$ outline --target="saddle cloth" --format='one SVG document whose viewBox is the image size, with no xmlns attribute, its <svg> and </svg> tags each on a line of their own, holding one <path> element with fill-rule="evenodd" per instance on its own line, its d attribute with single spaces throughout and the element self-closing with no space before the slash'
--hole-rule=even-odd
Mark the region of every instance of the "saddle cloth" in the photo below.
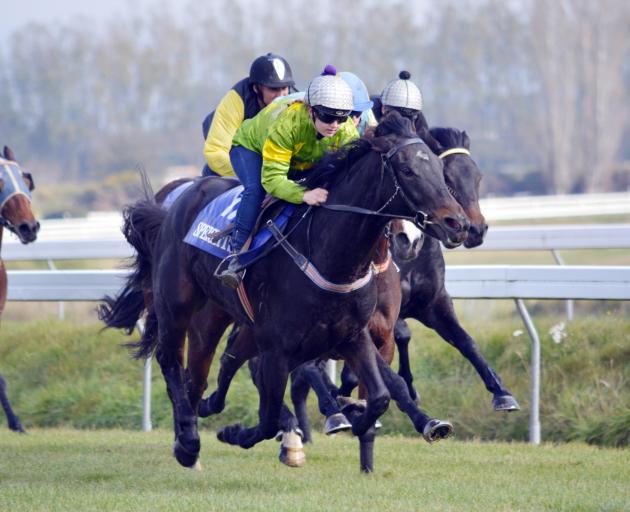
<svg viewBox="0 0 630 512">
<path fill-rule="evenodd" d="M 219 258 L 224 258 L 231 253 L 230 233 L 242 195 L 244 187 L 240 185 L 229 190 L 220 195 L 207 204 L 198 214 L 184 238 L 184 242 Z M 272 233 L 264 226 L 255 235 L 248 250 L 239 256 L 239 260 L 245 264 L 258 255 L 268 241 L 272 238 Z M 275 225 L 281 230 L 285 227 L 296 205 L 282 202 L 282 207 L 274 221 Z M 163 207 L 168 209 L 173 203 L 193 182 L 188 182 L 171 191 L 163 203 Z M 216 238 L 212 237 L 220 232 L 226 233 Z"/>
</svg>

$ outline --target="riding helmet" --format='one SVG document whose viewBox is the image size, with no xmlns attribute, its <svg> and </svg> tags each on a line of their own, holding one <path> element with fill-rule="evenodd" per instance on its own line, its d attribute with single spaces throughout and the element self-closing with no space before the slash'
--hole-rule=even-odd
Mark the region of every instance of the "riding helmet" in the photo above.
<svg viewBox="0 0 630 512">
<path fill-rule="evenodd" d="M 417 85 L 410 80 L 410 73 L 407 71 L 401 71 L 399 74 L 399 79 L 393 80 L 387 84 L 381 95 L 382 106 L 402 108 L 412 110 L 421 111 L 423 106 L 422 95 Z"/>
<path fill-rule="evenodd" d="M 294 87 L 294 82 L 291 68 L 286 59 L 279 55 L 271 53 L 261 56 L 254 60 L 251 66 L 249 76 L 251 83 L 258 84 L 273 88 L 290 87 Z"/>
<path fill-rule="evenodd" d="M 370 99 L 367 88 L 361 79 L 353 73 L 344 71 L 339 73 L 342 79 L 351 87 L 353 96 L 353 111 L 358 112 L 363 112 L 373 107 L 373 103 Z"/>
<path fill-rule="evenodd" d="M 324 112 L 337 116 L 347 116 L 353 109 L 353 97 L 352 90 L 348 84 L 337 74 L 335 66 L 327 65 L 321 75 L 314 78 L 308 86 L 305 100 L 308 105 L 315 107 Z"/>
</svg>

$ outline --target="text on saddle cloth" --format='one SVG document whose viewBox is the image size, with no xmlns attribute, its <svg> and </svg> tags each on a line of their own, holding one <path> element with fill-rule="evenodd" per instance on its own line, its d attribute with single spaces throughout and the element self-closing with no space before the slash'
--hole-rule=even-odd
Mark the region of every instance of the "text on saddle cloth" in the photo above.
<svg viewBox="0 0 630 512">
<path fill-rule="evenodd" d="M 222 259 L 231 254 L 229 231 L 234 222 L 244 187 L 238 186 L 225 192 L 206 205 L 198 214 L 184 238 L 184 242 Z M 266 243 L 272 238 L 272 233 L 264 226 L 255 235 L 248 251 L 239 255 L 239 260 L 245 264 L 259 254 Z M 286 203 L 274 221 L 277 227 L 281 229 L 286 225 L 296 205 Z M 218 233 L 226 233 L 225 235 L 214 238 Z"/>
</svg>

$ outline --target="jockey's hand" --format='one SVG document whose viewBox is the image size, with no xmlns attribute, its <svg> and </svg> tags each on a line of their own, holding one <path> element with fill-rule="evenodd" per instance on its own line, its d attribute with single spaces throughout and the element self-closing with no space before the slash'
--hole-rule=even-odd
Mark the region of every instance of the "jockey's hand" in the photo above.
<svg viewBox="0 0 630 512">
<path fill-rule="evenodd" d="M 326 202 L 328 195 L 328 190 L 321 188 L 317 188 L 310 190 L 306 191 L 303 196 L 303 201 L 307 204 L 313 206 L 318 206 Z"/>
</svg>

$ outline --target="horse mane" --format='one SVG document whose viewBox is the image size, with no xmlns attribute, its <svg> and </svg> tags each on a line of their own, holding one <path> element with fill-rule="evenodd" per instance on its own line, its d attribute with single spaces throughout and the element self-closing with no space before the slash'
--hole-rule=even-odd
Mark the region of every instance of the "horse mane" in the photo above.
<svg viewBox="0 0 630 512">
<path fill-rule="evenodd" d="M 318 187 L 330 187 L 348 175 L 349 171 L 354 167 L 356 162 L 372 150 L 372 137 L 363 137 L 339 150 L 327 155 L 310 170 L 297 176 L 289 176 L 294 179 L 301 178 L 300 184 L 310 189 Z M 416 136 L 413 131 L 411 122 L 395 111 L 391 111 L 383 118 L 375 130 L 374 137 L 384 137 L 390 135 L 394 135 L 405 138 L 412 138 Z"/>
<path fill-rule="evenodd" d="M 461 131 L 454 128 L 434 127 L 430 129 L 430 133 L 440 144 L 446 150 L 458 147 L 462 147 L 470 150 L 470 141 L 468 136 L 465 131 Z"/>
</svg>

